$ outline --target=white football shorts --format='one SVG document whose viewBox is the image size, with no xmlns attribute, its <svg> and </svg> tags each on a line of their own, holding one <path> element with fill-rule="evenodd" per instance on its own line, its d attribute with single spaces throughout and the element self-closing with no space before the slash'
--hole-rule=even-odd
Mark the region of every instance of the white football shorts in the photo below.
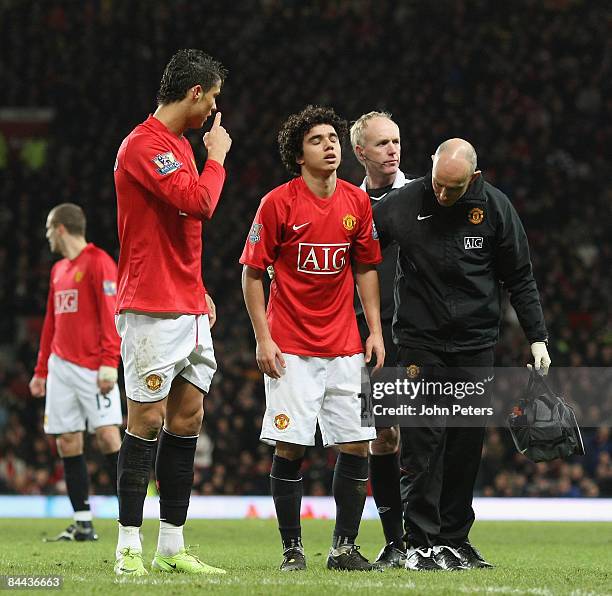
<svg viewBox="0 0 612 596">
<path fill-rule="evenodd" d="M 365 364 L 363 354 L 326 358 L 283 354 L 286 366 L 280 379 L 273 379 L 264 374 L 266 406 L 260 438 L 263 442 L 273 445 L 278 441 L 307 446 L 315 445 L 316 426 L 318 421 L 324 446 L 376 439 L 376 428 L 362 425 L 361 372 Z"/>
<path fill-rule="evenodd" d="M 87 430 L 92 433 L 99 427 L 110 425 L 121 425 L 123 421 L 119 390 L 116 384 L 108 394 L 101 394 L 97 385 L 98 371 L 85 368 L 65 360 L 52 353 L 48 361 L 48 374 L 46 384 L 46 395 L 44 429 L 47 434 L 62 434 Z"/>
<path fill-rule="evenodd" d="M 179 375 L 200 389 L 203 393 L 208 393 L 209 387 L 217 367 L 209 325 L 208 315 L 168 315 L 164 314 L 154 315 L 123 312 L 116 316 L 116 327 L 121 339 L 121 354 L 124 366 L 125 387 L 128 398 L 134 401 L 149 403 L 162 400 L 168 396 L 172 382 Z"/>
</svg>

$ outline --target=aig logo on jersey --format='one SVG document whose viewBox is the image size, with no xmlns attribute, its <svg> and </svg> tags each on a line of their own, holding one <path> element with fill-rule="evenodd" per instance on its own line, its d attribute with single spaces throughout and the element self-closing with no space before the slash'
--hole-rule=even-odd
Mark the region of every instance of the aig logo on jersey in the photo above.
<svg viewBox="0 0 612 596">
<path fill-rule="evenodd" d="M 351 243 L 325 244 L 299 243 L 298 252 L 298 262 L 297 271 L 309 274 L 331 275 L 340 273 L 346 264 L 346 255 Z"/>
<path fill-rule="evenodd" d="M 54 305 L 55 307 L 54 312 L 56 315 L 60 314 L 73 313 L 78 312 L 78 290 L 65 290 L 63 291 L 56 291 L 54 295 Z"/>
<path fill-rule="evenodd" d="M 464 237 L 464 249 L 468 250 L 471 249 L 478 249 L 483 247 L 483 237 Z"/>
<path fill-rule="evenodd" d="M 171 151 L 165 153 L 159 154 L 153 158 L 153 162 L 157 167 L 157 172 L 161 175 L 166 175 L 175 171 L 182 167 L 182 163 L 177 160 Z"/>
</svg>

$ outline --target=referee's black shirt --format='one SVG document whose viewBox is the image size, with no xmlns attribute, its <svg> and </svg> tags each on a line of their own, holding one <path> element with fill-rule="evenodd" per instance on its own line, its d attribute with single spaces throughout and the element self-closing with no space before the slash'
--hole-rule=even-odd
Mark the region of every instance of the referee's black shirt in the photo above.
<svg viewBox="0 0 612 596">
<path fill-rule="evenodd" d="M 380 297 L 380 315 L 382 323 L 390 324 L 393 318 L 394 308 L 393 286 L 394 282 L 398 251 L 397 245 L 393 243 L 389 243 L 386 247 L 381 247 L 382 258 L 382 262 L 376 266 L 379 279 Z M 367 189 L 372 208 L 393 189 L 392 185 L 376 189 Z M 362 304 L 356 291 L 354 307 L 358 319 L 363 318 L 362 324 L 364 329 L 367 329 Z"/>
<path fill-rule="evenodd" d="M 401 346 L 427 348 L 447 352 L 481 349 L 495 344 L 499 334 L 502 283 L 510 294 L 510 299 L 529 342 L 546 340 L 547 334 L 537 288 L 533 275 L 527 238 L 517 213 L 506 196 L 479 176 L 452 207 L 441 207 L 434 196 L 430 173 L 390 193 L 374 206 L 374 218 L 382 249 L 393 241 L 399 245 L 398 265 L 394 288 L 396 309 L 393 321 L 393 340 Z"/>
</svg>

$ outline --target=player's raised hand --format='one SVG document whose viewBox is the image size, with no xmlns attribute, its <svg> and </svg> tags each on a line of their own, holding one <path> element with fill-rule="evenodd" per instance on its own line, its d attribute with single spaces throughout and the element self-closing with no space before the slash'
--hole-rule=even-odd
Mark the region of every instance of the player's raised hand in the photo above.
<svg viewBox="0 0 612 596">
<path fill-rule="evenodd" d="M 208 158 L 212 159 L 223 165 L 226 155 L 229 151 L 232 143 L 232 139 L 225 129 L 221 124 L 221 112 L 216 112 L 211 130 L 204 134 L 203 140 L 208 153 Z"/>
<path fill-rule="evenodd" d="M 257 343 L 256 352 L 256 360 L 259 368 L 262 373 L 267 375 L 272 378 L 277 379 L 281 377 L 286 367 L 282 352 L 276 343 L 271 338 Z"/>
<path fill-rule="evenodd" d="M 372 355 L 376 355 L 376 364 L 372 371 L 374 373 L 383 367 L 385 358 L 385 349 L 382 334 L 370 334 L 366 341 L 365 348 L 365 361 L 368 365 L 372 359 Z"/>
<path fill-rule="evenodd" d="M 30 393 L 33 397 L 40 398 L 45 396 L 46 392 L 46 379 L 35 375 L 32 378 L 29 384 Z"/>
</svg>

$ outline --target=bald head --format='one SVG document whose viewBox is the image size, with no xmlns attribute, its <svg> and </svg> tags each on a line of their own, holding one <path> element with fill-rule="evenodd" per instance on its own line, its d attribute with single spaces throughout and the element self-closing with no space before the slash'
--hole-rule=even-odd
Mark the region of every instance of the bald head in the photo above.
<svg viewBox="0 0 612 596">
<path fill-rule="evenodd" d="M 470 185 L 481 173 L 477 169 L 477 156 L 474 147 L 468 142 L 459 138 L 453 138 L 442 143 L 433 155 L 432 184 L 435 196 L 441 205 L 449 207 L 458 201 L 465 193 Z"/>
<path fill-rule="evenodd" d="M 453 138 L 443 142 L 437 149 L 434 155 L 434 159 L 442 157 L 449 160 L 455 160 L 466 163 L 470 169 L 470 175 L 476 171 L 477 163 L 477 155 L 473 146 L 468 142 L 459 138 Z"/>
</svg>

